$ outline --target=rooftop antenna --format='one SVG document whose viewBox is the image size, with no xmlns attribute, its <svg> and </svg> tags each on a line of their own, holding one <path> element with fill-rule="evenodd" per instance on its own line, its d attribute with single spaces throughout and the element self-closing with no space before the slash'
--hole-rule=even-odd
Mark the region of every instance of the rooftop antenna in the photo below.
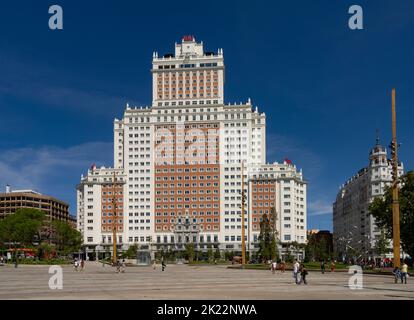
<svg viewBox="0 0 414 320">
<path fill-rule="evenodd" d="M 379 130 L 377 127 L 376 132 L 376 145 L 379 145 L 380 138 L 379 135 Z"/>
</svg>

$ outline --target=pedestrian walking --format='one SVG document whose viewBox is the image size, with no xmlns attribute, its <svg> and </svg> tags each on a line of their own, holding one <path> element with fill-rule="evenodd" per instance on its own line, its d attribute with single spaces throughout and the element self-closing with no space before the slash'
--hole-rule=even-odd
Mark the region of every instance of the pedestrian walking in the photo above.
<svg viewBox="0 0 414 320">
<path fill-rule="evenodd" d="M 307 282 L 306 277 L 308 273 L 308 272 L 305 266 L 302 264 L 299 271 L 300 275 L 300 281 L 296 284 L 300 285 L 303 282 L 306 286 L 307 284 Z"/>
<path fill-rule="evenodd" d="M 398 283 L 398 280 L 401 279 L 401 272 L 399 268 L 397 267 L 395 267 L 393 271 L 394 278 L 394 282 L 397 283 Z"/>
<path fill-rule="evenodd" d="M 166 267 L 166 265 L 164 261 L 164 257 L 162 257 L 161 260 L 162 271 L 164 271 Z"/>
<path fill-rule="evenodd" d="M 282 261 L 281 264 L 280 270 L 281 268 L 281 273 L 284 273 L 285 271 L 285 269 L 286 265 L 284 261 Z"/>
<path fill-rule="evenodd" d="M 408 268 L 408 266 L 404 261 L 403 264 L 401 267 L 401 284 L 407 284 Z"/>
<path fill-rule="evenodd" d="M 82 258 L 80 262 L 81 271 L 83 271 L 85 267 L 85 262 Z"/>
<path fill-rule="evenodd" d="M 152 266 L 154 271 L 155 269 L 156 271 L 156 260 L 154 260 Z"/>
<path fill-rule="evenodd" d="M 294 283 L 297 284 L 298 282 L 298 277 L 299 269 L 300 265 L 299 265 L 298 261 L 295 260 L 294 264 L 293 265 L 293 273 Z"/>
<path fill-rule="evenodd" d="M 321 262 L 321 273 L 324 274 L 325 272 L 325 262 L 323 259 Z"/>
<path fill-rule="evenodd" d="M 121 265 L 121 272 L 124 273 L 125 273 L 126 269 L 126 264 L 125 259 L 123 259 Z"/>
<path fill-rule="evenodd" d="M 277 269 L 277 265 L 276 261 L 272 261 L 271 266 L 272 275 L 273 273 L 274 275 Z"/>
<path fill-rule="evenodd" d="M 335 270 L 335 264 L 334 260 L 332 260 L 331 264 L 330 268 L 331 266 L 331 272 L 334 272 Z"/>
<path fill-rule="evenodd" d="M 77 271 L 78 271 L 78 262 L 77 258 L 75 258 L 74 263 L 74 270 Z"/>
</svg>

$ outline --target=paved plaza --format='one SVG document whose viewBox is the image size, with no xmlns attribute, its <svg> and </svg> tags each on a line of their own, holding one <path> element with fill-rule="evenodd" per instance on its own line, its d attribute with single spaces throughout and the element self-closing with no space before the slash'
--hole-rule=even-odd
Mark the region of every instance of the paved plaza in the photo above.
<svg viewBox="0 0 414 320">
<path fill-rule="evenodd" d="M 392 276 L 378 275 L 363 275 L 363 290 L 352 290 L 347 286 L 350 275 L 345 272 L 327 273 L 323 275 L 319 272 L 309 272 L 307 285 L 294 285 L 291 272 L 273 274 L 269 271 L 230 269 L 222 265 L 204 266 L 168 265 L 166 271 L 162 272 L 159 265 L 155 271 L 150 267 L 127 267 L 126 273 L 115 273 L 114 268 L 93 262 L 88 262 L 84 271 L 77 272 L 70 266 L 63 266 L 63 290 L 50 290 L 48 284 L 51 276 L 48 272 L 50 266 L 33 266 L 21 265 L 16 269 L 12 266 L 0 266 L 0 299 L 138 299 L 216 299 L 220 300 L 229 299 L 356 299 L 414 299 L 414 280 L 408 278 L 408 285 L 394 284 Z"/>
</svg>

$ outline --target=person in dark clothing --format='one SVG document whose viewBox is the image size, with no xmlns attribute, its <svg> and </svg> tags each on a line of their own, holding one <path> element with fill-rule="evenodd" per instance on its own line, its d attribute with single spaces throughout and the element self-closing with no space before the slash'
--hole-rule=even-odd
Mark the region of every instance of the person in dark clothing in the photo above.
<svg viewBox="0 0 414 320">
<path fill-rule="evenodd" d="M 401 273 L 399 268 L 397 267 L 395 267 L 393 271 L 395 283 L 399 282 L 398 281 L 401 277 Z"/>
<path fill-rule="evenodd" d="M 161 261 L 162 267 L 162 271 L 164 271 L 166 267 L 166 265 L 164 261 L 164 260 L 163 256 Z"/>
<path fill-rule="evenodd" d="M 308 273 L 308 272 L 305 266 L 302 264 L 300 268 L 300 275 L 301 277 L 299 282 L 298 283 L 299 286 L 302 282 L 306 285 L 307 285 L 307 282 L 306 277 Z"/>
<path fill-rule="evenodd" d="M 325 272 L 325 262 L 323 259 L 321 262 L 321 271 L 323 275 Z"/>
</svg>

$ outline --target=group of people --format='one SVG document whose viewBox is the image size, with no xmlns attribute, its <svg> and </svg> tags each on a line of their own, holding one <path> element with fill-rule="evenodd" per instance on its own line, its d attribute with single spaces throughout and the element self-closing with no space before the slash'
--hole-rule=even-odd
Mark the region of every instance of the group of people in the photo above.
<svg viewBox="0 0 414 320">
<path fill-rule="evenodd" d="M 322 275 L 323 274 L 324 274 L 326 270 L 326 265 L 325 260 L 322 260 L 320 266 Z M 330 271 L 333 272 L 335 271 L 336 265 L 334 260 L 332 260 L 330 264 Z"/>
<path fill-rule="evenodd" d="M 307 284 L 306 276 L 308 275 L 308 272 L 304 264 L 300 264 L 296 259 L 293 264 L 293 273 L 294 283 L 298 285 L 302 283 Z M 270 269 L 273 275 L 274 273 L 275 275 L 277 268 L 278 265 L 276 261 L 271 261 L 270 264 Z M 282 274 L 283 272 L 284 274 L 286 265 L 284 261 L 282 261 L 279 268 Z"/>
<path fill-rule="evenodd" d="M 83 271 L 85 268 L 85 263 L 84 259 L 80 258 L 81 259 L 75 258 L 74 263 L 73 262 L 75 271 Z"/>
<path fill-rule="evenodd" d="M 396 267 L 395 267 L 393 271 L 395 283 L 399 283 L 398 282 L 399 279 L 401 282 L 401 284 L 407 284 L 408 272 L 408 266 L 404 261 L 400 268 Z"/>
<path fill-rule="evenodd" d="M 275 274 L 277 269 L 278 269 L 278 263 L 274 260 L 272 261 L 270 261 L 270 270 L 271 270 L 273 274 Z M 282 262 L 279 262 L 279 270 L 283 273 L 285 272 L 286 264 L 284 261 L 280 261 Z"/>
<path fill-rule="evenodd" d="M 165 271 L 166 265 L 163 258 L 161 260 L 161 267 L 162 269 L 160 270 Z M 156 265 L 157 267 L 156 260 L 154 260 L 152 266 L 154 271 L 155 269 L 156 271 Z"/>
<path fill-rule="evenodd" d="M 122 259 L 122 261 L 118 260 L 117 261 L 115 265 L 116 267 L 116 273 L 125 273 L 126 268 L 126 264 L 125 259 Z"/>
<path fill-rule="evenodd" d="M 306 276 L 308 275 L 308 272 L 304 264 L 298 264 L 300 263 L 296 260 L 295 259 L 293 266 L 293 273 L 294 283 L 298 285 L 299 285 L 303 282 L 306 286 L 307 284 Z"/>
</svg>

